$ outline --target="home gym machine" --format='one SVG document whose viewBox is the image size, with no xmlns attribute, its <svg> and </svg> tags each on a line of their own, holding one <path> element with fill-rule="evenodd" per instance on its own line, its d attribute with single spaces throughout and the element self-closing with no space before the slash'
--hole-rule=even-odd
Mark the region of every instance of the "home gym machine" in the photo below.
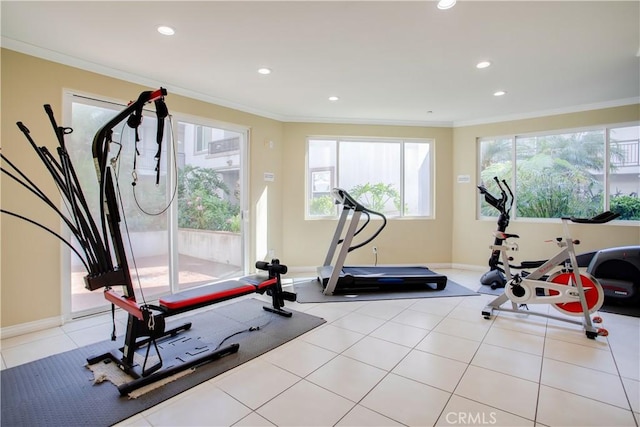
<svg viewBox="0 0 640 427">
<path fill-rule="evenodd" d="M 190 323 L 165 331 L 165 318 L 177 314 L 251 293 L 267 293 L 272 297 L 271 306 L 263 306 L 265 310 L 290 318 L 292 313 L 284 309 L 284 300 L 295 301 L 297 295 L 282 290 L 280 275 L 287 273 L 287 267 L 274 260 L 270 263 L 256 262 L 256 269 L 268 271 L 268 278 L 245 278 L 238 280 L 230 280 L 188 290 L 162 298 L 157 306 L 145 303 L 138 304 L 135 297 L 120 229 L 119 207 L 114 185 L 115 175 L 107 161 L 113 128 L 125 119 L 130 127 L 137 129 L 141 122 L 143 105 L 154 101 L 158 117 L 156 183 L 159 179 L 162 133 L 162 124 L 169 111 L 164 104 L 165 88 L 151 92 L 143 92 L 136 101 L 132 103 L 98 131 L 93 141 L 93 154 L 100 187 L 100 201 L 103 235 L 107 237 L 107 226 L 110 238 L 105 241 L 112 243 L 117 262 L 116 266 L 108 265 L 102 271 L 88 275 L 85 280 L 88 290 L 104 288 L 105 298 L 128 313 L 127 328 L 123 346 L 119 351 L 89 358 L 87 363 L 92 364 L 105 359 L 115 362 L 135 380 L 118 387 L 122 396 L 142 386 L 172 375 L 178 372 L 219 358 L 238 351 L 238 343 L 211 349 L 197 342 L 198 351 L 187 349 L 183 356 L 174 358 L 171 365 L 163 369 L 163 363 L 156 341 L 166 337 L 171 337 L 191 327 Z M 148 368 L 149 351 L 153 344 L 158 362 Z M 146 348 L 142 366 L 135 360 L 136 349 Z M 122 286 L 123 295 L 114 291 L 112 286 Z M 104 253 L 109 254 L 109 247 Z"/>
<path fill-rule="evenodd" d="M 640 246 L 625 246 L 609 248 L 576 255 L 578 266 L 596 278 L 603 288 L 606 304 L 629 305 L 640 304 Z M 496 233 L 505 233 L 510 221 L 510 214 L 514 198 L 513 194 L 507 182 L 493 177 L 501 193 L 499 198 L 490 193 L 483 184 L 478 186 L 479 191 L 484 197 L 485 201 L 497 210 L 499 214 Z M 502 266 L 500 249 L 493 249 L 489 261 L 489 269 L 481 278 L 481 284 L 488 286 L 492 289 L 503 288 L 507 282 L 507 277 Z M 522 261 L 519 266 L 510 265 L 511 269 L 534 269 L 541 266 L 545 261 Z M 494 247 L 500 246 L 503 240 L 497 237 L 494 240 Z M 527 273 L 523 272 L 523 276 Z"/>
<path fill-rule="evenodd" d="M 295 301 L 297 295 L 282 290 L 281 275 L 287 273 L 287 267 L 275 259 L 270 262 L 256 262 L 256 269 L 268 272 L 268 276 L 254 275 L 235 280 L 229 280 L 191 289 L 161 298 L 157 305 L 146 303 L 141 289 L 142 303 L 137 302 L 120 227 L 121 221 L 116 171 L 120 152 L 109 159 L 111 144 L 119 145 L 118 141 L 112 141 L 113 128 L 126 119 L 128 126 L 136 130 L 136 144 L 144 106 L 153 101 L 158 119 L 156 165 L 156 185 L 159 181 L 164 122 L 169 113 L 163 99 L 168 94 L 164 88 L 153 91 L 145 91 L 99 130 L 93 140 L 92 151 L 99 187 L 100 230 L 93 218 L 65 146 L 64 136 L 71 133 L 73 129 L 57 126 L 50 105 L 44 105 L 59 143 L 57 160 L 46 147 L 37 147 L 24 123 L 18 122 L 18 126 L 30 143 L 58 187 L 68 214 L 64 214 L 34 183 L 4 156 L 3 160 L 16 171 L 17 175 L 3 167 L 2 171 L 37 196 L 59 215 L 79 243 L 79 250 L 52 230 L 25 217 L 3 209 L 2 213 L 23 219 L 58 237 L 80 258 L 88 273 L 85 277 L 85 287 L 92 291 L 104 288 L 104 298 L 112 304 L 112 314 L 117 306 L 128 314 L 123 346 L 119 350 L 87 358 L 88 365 L 110 360 L 134 379 L 118 387 L 120 394 L 125 395 L 140 387 L 238 351 L 239 344 L 205 343 L 198 339 L 190 339 L 176 356 L 164 362 L 159 349 L 161 342 L 191 328 L 188 322 L 173 328 L 167 328 L 165 318 L 240 296 L 256 293 L 271 295 L 271 304 L 263 307 L 267 311 L 289 318 L 293 313 L 284 309 L 284 301 Z M 112 340 L 116 341 L 115 320 Z"/>
<path fill-rule="evenodd" d="M 330 192 L 336 203 L 341 206 L 342 211 L 326 257 L 323 265 L 317 268 L 318 279 L 323 285 L 325 295 L 349 294 L 382 291 L 433 290 L 433 285 L 438 290 L 446 289 L 447 277 L 436 273 L 423 266 L 343 266 L 349 252 L 362 247 L 375 239 L 386 226 L 387 221 L 385 216 L 362 205 L 344 190 L 336 187 Z M 371 214 L 379 217 L 382 221 L 380 227 L 369 237 L 357 244 L 351 245 L 354 237 L 363 231 L 370 222 Z M 341 239 L 348 217 L 352 213 L 346 234 Z M 365 223 L 358 227 L 360 219 L 363 214 L 367 217 Z M 332 264 L 338 245 L 342 245 L 333 266 Z"/>
</svg>

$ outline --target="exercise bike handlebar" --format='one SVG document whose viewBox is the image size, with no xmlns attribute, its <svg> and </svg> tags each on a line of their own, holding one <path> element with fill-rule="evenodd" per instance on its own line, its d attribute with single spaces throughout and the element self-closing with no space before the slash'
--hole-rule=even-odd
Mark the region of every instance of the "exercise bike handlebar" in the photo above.
<svg viewBox="0 0 640 427">
<path fill-rule="evenodd" d="M 620 215 L 619 213 L 615 213 L 610 211 L 606 211 L 591 218 L 565 217 L 561 218 L 564 220 L 568 220 L 575 223 L 592 224 L 603 224 L 611 221 L 619 217 Z"/>
<path fill-rule="evenodd" d="M 485 201 L 495 208 L 500 210 L 499 205 L 500 207 L 501 201 L 502 200 L 499 200 L 488 191 L 484 185 L 478 185 L 477 187 L 482 195 L 484 195 Z"/>
<path fill-rule="evenodd" d="M 489 192 L 484 185 L 478 185 L 477 187 L 483 196 L 484 194 L 485 201 L 498 210 L 502 214 L 507 214 L 510 210 L 514 199 L 513 194 L 509 186 L 504 179 L 501 183 L 501 181 L 496 177 L 493 178 L 497 185 L 500 190 L 501 194 L 500 198 L 498 198 Z M 507 206 L 508 202 L 510 204 Z"/>
</svg>

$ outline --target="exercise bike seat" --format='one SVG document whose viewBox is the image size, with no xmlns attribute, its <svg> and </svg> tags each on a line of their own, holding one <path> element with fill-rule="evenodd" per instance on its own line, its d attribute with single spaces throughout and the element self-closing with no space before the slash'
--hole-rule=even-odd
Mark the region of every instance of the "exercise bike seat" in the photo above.
<svg viewBox="0 0 640 427">
<path fill-rule="evenodd" d="M 528 269 L 537 268 L 543 265 L 546 261 L 547 260 L 540 260 L 538 261 L 522 261 L 519 267 L 521 269 Z"/>
</svg>

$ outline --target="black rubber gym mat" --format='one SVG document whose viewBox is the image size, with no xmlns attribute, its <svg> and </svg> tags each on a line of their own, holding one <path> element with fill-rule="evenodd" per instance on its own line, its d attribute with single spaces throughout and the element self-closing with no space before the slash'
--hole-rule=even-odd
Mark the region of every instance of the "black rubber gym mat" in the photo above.
<svg viewBox="0 0 640 427">
<path fill-rule="evenodd" d="M 3 426 L 108 426 L 117 423 L 283 344 L 324 323 L 324 319 L 295 311 L 290 319 L 263 310 L 262 306 L 268 303 L 254 299 L 244 299 L 184 317 L 174 323 L 193 322 L 192 328 L 182 334 L 191 334 L 207 342 L 218 343 L 233 333 L 259 326 L 259 330 L 238 334 L 227 340 L 225 344 L 237 343 L 241 345 L 238 352 L 197 368 L 194 372 L 149 392 L 135 399 L 120 396 L 117 388 L 109 381 L 93 385 L 93 374 L 85 365 L 88 356 L 104 353 L 122 345 L 121 337 L 115 342 L 108 340 L 1 371 L 1 420 Z"/>
<path fill-rule="evenodd" d="M 499 296 L 500 295 L 504 292 L 504 288 L 491 289 L 491 287 L 487 285 L 482 285 L 478 288 L 477 292 L 478 292 L 482 294 Z"/>
<path fill-rule="evenodd" d="M 480 294 L 448 279 L 445 289 L 441 290 L 431 289 L 399 291 L 395 292 L 386 292 L 382 291 L 355 293 L 347 295 L 324 295 L 322 286 L 318 279 L 310 279 L 305 281 L 294 281 L 294 290 L 297 295 L 297 302 L 302 303 L 314 303 L 356 301 L 388 300 L 397 299 L 435 298 L 442 297 L 471 296 L 476 296 Z"/>
</svg>

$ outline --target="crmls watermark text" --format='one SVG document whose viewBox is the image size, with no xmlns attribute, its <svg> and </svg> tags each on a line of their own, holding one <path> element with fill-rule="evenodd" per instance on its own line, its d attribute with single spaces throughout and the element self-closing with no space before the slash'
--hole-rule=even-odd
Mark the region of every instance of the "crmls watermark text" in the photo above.
<svg viewBox="0 0 640 427">
<path fill-rule="evenodd" d="M 446 415 L 446 419 L 447 423 L 454 425 L 492 425 L 497 422 L 496 413 L 492 412 L 487 413 L 485 412 L 448 412 Z"/>
</svg>

